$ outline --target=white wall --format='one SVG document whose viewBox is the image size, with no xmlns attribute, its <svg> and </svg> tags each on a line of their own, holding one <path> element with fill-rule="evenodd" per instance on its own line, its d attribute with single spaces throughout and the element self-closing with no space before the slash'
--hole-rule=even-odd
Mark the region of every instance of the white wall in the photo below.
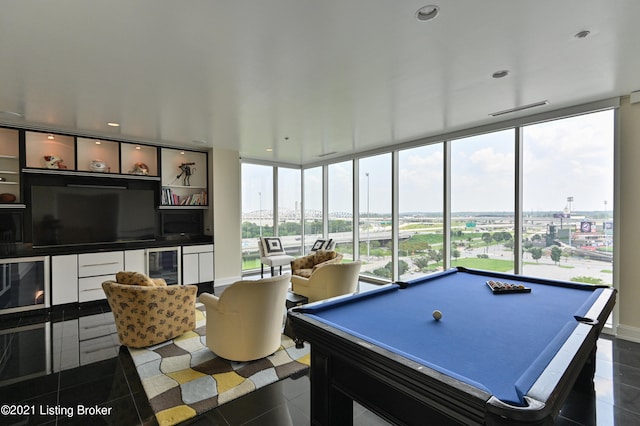
<svg viewBox="0 0 640 426">
<path fill-rule="evenodd" d="M 215 246 L 215 279 L 214 283 L 215 287 L 227 285 L 241 278 L 242 259 L 241 234 L 241 173 L 239 153 L 232 150 L 214 149 L 212 153 L 212 181 L 210 186 L 213 190 L 210 200 L 213 211 L 213 233 Z"/>
<path fill-rule="evenodd" d="M 618 193 L 618 214 L 615 223 L 619 243 L 616 248 L 618 259 L 617 263 L 619 276 L 618 284 L 619 292 L 617 301 L 618 307 L 618 326 L 616 330 L 618 337 L 640 342 L 640 269 L 635 265 L 639 261 L 640 247 L 640 118 L 640 103 L 630 104 L 630 98 L 626 97 L 621 100 L 620 115 L 620 137 L 618 161 L 620 181 Z"/>
</svg>

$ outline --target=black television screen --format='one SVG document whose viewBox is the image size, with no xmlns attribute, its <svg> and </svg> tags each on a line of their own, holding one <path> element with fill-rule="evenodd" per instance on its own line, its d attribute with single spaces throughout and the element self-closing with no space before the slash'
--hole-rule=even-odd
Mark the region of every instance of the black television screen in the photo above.
<svg viewBox="0 0 640 426">
<path fill-rule="evenodd" d="M 32 239 L 33 246 L 70 245 L 97 244 L 154 240 L 156 236 L 156 216 L 154 191 L 150 189 L 129 189 L 122 187 L 79 185 L 58 186 L 32 185 L 31 190 Z"/>
</svg>

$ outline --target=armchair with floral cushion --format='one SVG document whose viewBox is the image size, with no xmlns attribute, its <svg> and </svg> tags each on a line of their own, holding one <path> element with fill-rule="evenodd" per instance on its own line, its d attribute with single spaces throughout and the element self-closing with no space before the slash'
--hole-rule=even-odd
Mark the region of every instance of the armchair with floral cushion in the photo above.
<svg viewBox="0 0 640 426">
<path fill-rule="evenodd" d="M 141 273 L 124 271 L 116 273 L 116 281 L 104 281 L 102 286 L 114 317 L 118 336 L 122 345 L 135 348 L 141 348 L 157 344 L 166 341 L 195 329 L 196 319 L 196 312 L 195 305 L 198 286 L 192 285 L 175 285 L 169 286 L 161 279 L 153 279 Z"/>
<path fill-rule="evenodd" d="M 300 257 L 292 261 L 291 262 L 291 271 L 292 275 L 300 276 L 308 279 L 314 271 L 322 265 L 342 263 L 343 255 L 334 251 L 329 251 L 319 250 L 312 254 Z"/>
</svg>

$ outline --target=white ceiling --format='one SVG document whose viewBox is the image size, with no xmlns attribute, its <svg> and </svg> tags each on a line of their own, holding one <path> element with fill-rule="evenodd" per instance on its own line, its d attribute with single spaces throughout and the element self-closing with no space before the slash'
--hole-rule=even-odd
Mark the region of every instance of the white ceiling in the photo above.
<svg viewBox="0 0 640 426">
<path fill-rule="evenodd" d="M 508 119 L 622 95 L 640 89 L 640 1 L 636 0 L 445 0 L 205 0 L 175 1 L 171 0 L 49 1 L 2 1 L 0 25 L 0 122 L 9 125 L 123 140 L 135 140 L 197 148 L 214 147 L 236 149 L 245 158 L 304 164 L 320 161 L 321 155 L 333 152 L 340 156 Z M 431 22 L 417 22 L 415 12 L 427 3 L 440 5 L 440 15 Z M 545 100 L 550 104 L 494 119 L 490 113 Z M 507 77 L 495 80 L 491 74 L 502 69 L 511 71 Z M 581 30 L 591 31 L 585 39 L 573 37 Z M 108 120 L 122 123 L 120 128 L 107 127 Z"/>
</svg>

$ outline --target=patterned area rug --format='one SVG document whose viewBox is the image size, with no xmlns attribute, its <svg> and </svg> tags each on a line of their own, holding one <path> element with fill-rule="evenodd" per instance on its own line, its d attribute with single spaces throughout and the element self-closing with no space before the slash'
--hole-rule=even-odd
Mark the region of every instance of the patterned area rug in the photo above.
<svg viewBox="0 0 640 426">
<path fill-rule="evenodd" d="M 233 362 L 218 357 L 205 346 L 205 307 L 198 304 L 196 329 L 170 341 L 143 349 L 128 348 L 157 421 L 161 426 L 177 424 L 267 385 L 304 371 L 310 366 L 309 343 L 303 349 L 296 349 L 293 340 L 282 334 L 282 345 L 275 354 L 262 359 L 250 362 Z"/>
</svg>

